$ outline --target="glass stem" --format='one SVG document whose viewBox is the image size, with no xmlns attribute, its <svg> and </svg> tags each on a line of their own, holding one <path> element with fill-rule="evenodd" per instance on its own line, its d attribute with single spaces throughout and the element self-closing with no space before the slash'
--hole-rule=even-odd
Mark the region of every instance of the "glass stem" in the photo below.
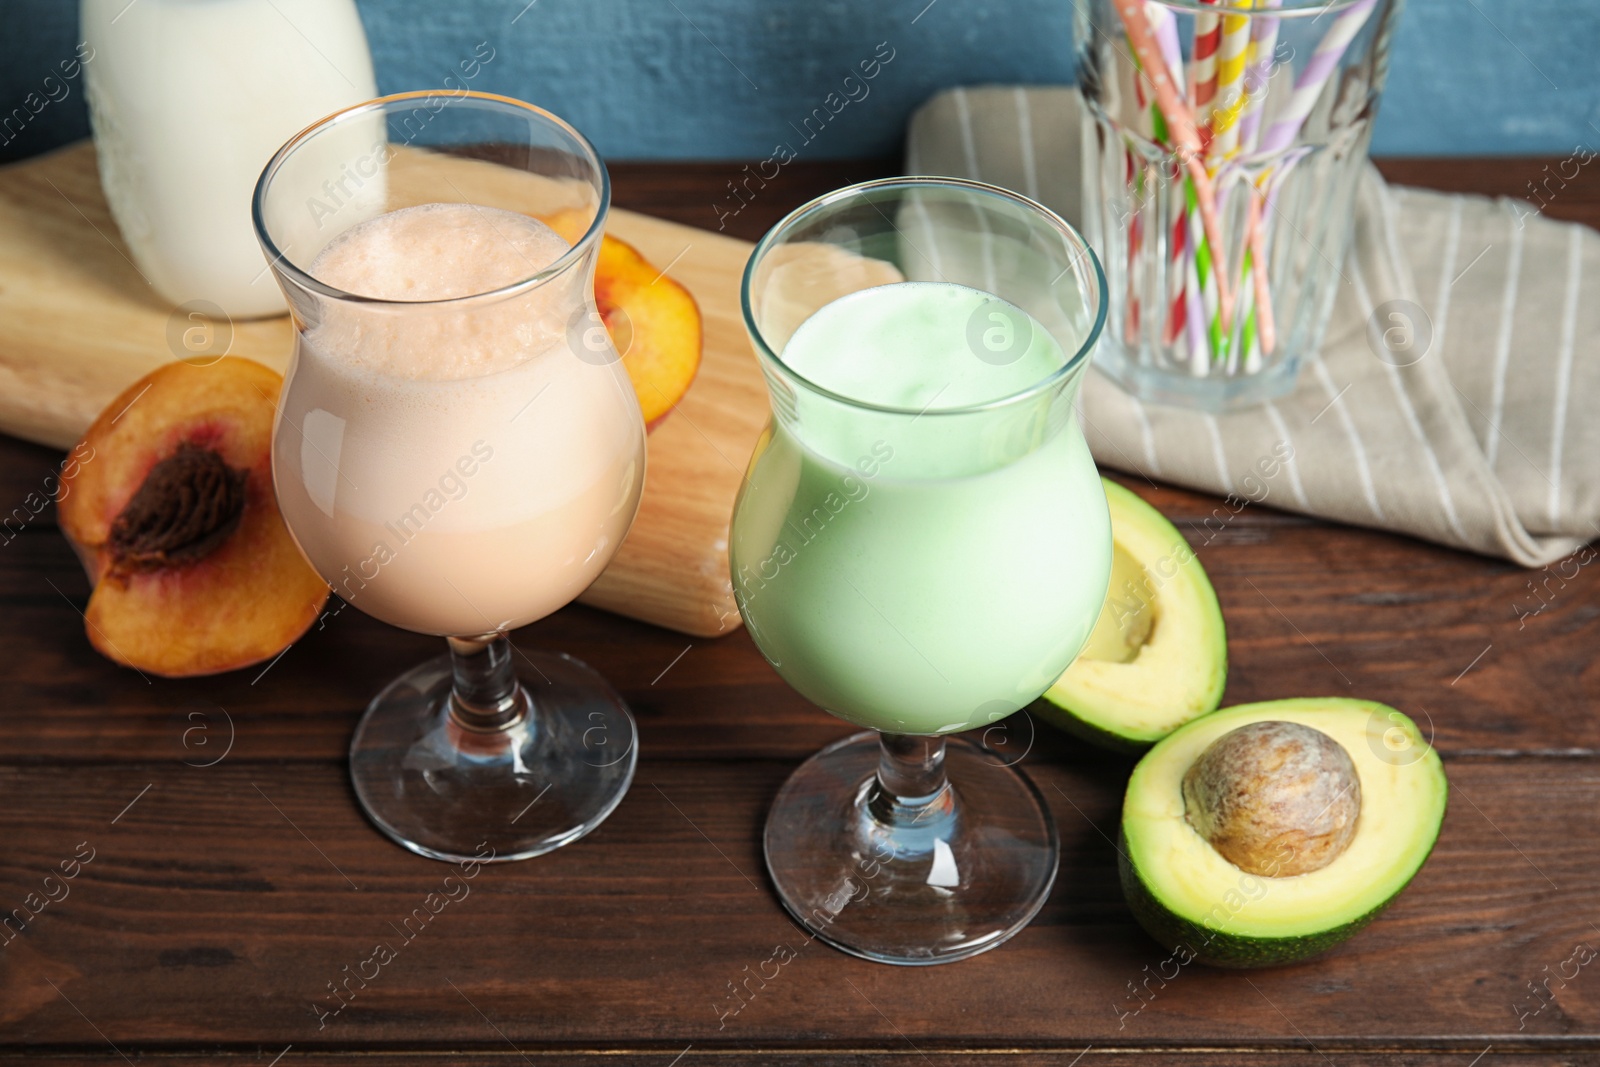
<svg viewBox="0 0 1600 1067">
<path fill-rule="evenodd" d="M 953 798 L 946 775 L 944 764 L 946 744 L 942 736 L 911 735 L 880 733 L 880 756 L 876 786 L 868 800 L 868 811 L 877 822 L 892 827 L 925 822 L 931 818 L 950 814 Z"/>
<path fill-rule="evenodd" d="M 451 715 L 455 722 L 465 729 L 481 732 L 502 731 L 523 720 L 528 713 L 528 702 L 512 664 L 512 650 L 505 632 L 495 632 L 476 636 L 448 638 L 453 678 L 451 701 Z"/>
</svg>

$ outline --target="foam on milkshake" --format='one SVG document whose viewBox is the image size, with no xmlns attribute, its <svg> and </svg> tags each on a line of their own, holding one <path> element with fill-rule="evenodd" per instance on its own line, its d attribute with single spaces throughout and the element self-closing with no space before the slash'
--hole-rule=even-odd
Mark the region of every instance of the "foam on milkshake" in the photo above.
<svg viewBox="0 0 1600 1067">
<path fill-rule="evenodd" d="M 449 301 L 493 292 L 532 277 L 570 251 L 568 243 L 542 222 L 522 214 L 478 205 L 437 203 L 400 209 L 368 220 L 339 235 L 314 259 L 309 272 L 321 281 L 347 293 L 378 300 L 401 302 Z M 552 291 L 508 297 L 485 297 L 458 308 L 441 306 L 421 316 L 384 314 L 360 305 L 332 305 L 314 333 L 315 343 L 338 350 L 350 367 L 413 379 L 457 379 L 502 371 L 537 355 L 565 339 L 565 312 L 575 294 L 559 279 Z"/>
</svg>

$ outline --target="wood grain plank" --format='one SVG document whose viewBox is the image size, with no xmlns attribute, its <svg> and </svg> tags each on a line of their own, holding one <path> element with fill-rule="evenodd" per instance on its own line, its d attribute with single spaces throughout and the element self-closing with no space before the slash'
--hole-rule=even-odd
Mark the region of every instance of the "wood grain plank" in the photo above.
<svg viewBox="0 0 1600 1067">
<path fill-rule="evenodd" d="M 754 242 L 795 207 L 849 184 L 904 173 L 900 161 L 894 157 L 851 161 L 790 161 L 774 178 L 733 199 L 728 183 L 743 183 L 756 162 L 732 161 L 679 163 L 607 161 L 612 182 L 614 204 L 697 228 Z"/>
<path fill-rule="evenodd" d="M 790 1048 L 722 1048 L 650 1049 L 606 1047 L 520 1050 L 504 1044 L 498 1049 L 431 1048 L 400 1051 L 305 1050 L 296 1045 L 280 1062 L 283 1067 L 329 1067 L 352 1064 L 374 1067 L 440 1064 L 463 1067 L 511 1064 L 604 1064 L 619 1067 L 705 1067 L 712 1064 L 737 1064 L 741 1067 L 963 1067 L 978 1062 L 1000 1062 L 1012 1067 L 1117 1067 L 1127 1064 L 1158 1064 L 1162 1067 L 1365 1067 L 1374 1064 L 1403 1067 L 1572 1067 L 1591 1062 L 1580 1052 L 1518 1049 L 1506 1050 L 1490 1045 L 1476 1050 L 1448 1051 L 1311 1049 L 1287 1051 L 1218 1047 L 1181 1049 L 1104 1048 L 1039 1050 L 1007 1046 L 949 1051 L 919 1049 L 911 1052 L 877 1048 L 821 1050 Z M 248 1046 L 202 1053 L 139 1049 L 140 1063 L 186 1067 L 191 1064 L 269 1067 L 277 1050 Z M 0 1048 L 0 1062 L 43 1062 L 62 1067 L 107 1063 L 111 1053 L 96 1055 L 77 1051 L 27 1050 L 13 1055 Z"/>
<path fill-rule="evenodd" d="M 1522 211 L 1537 211 L 1550 217 L 1600 227 L 1600 176 L 1591 165 L 1579 166 L 1575 157 L 1507 157 L 1455 159 L 1391 157 L 1374 160 L 1381 173 L 1392 183 L 1451 191 L 1510 197 Z"/>
<path fill-rule="evenodd" d="M 98 850 L 70 889 L 0 950 L 0 1062 L 73 1064 L 130 1060 L 202 1063 L 291 1063 L 527 1063 L 907 1065 L 992 1060 L 1025 1066 L 1159 1061 L 1163 1065 L 1572 1064 L 1600 1062 L 1600 979 L 1590 967 L 1561 982 L 1537 1015 L 1529 985 L 1556 972 L 1579 944 L 1600 946 L 1595 910 L 1600 773 L 1594 567 L 1541 590 L 1547 606 L 1529 618 L 1531 575 L 1505 564 L 1253 506 L 1223 522 L 1217 500 L 1143 482 L 1133 487 L 1179 522 L 1215 580 L 1231 632 L 1230 702 L 1320 691 L 1380 697 L 1431 721 L 1455 788 L 1441 845 L 1412 888 L 1374 927 L 1327 959 L 1251 976 L 1197 969 L 1132 992 L 1166 956 L 1133 925 L 1116 889 L 1111 842 L 1127 766 L 1040 729 L 1025 759 L 1062 825 L 1063 874 L 1040 920 L 1000 951 L 947 968 L 880 968 L 810 944 L 780 911 L 761 872 L 758 831 L 772 793 L 796 761 L 847 730 L 783 686 L 743 634 L 702 641 L 577 605 L 516 634 L 519 645 L 573 651 L 616 681 L 639 715 L 644 763 L 628 800 L 590 840 L 532 862 L 488 869 L 322 1031 L 310 1003 L 441 882 L 446 869 L 391 846 L 362 821 L 342 773 L 343 752 L 360 707 L 384 680 L 435 650 L 432 642 L 342 611 L 257 680 L 254 671 L 183 682 L 145 681 L 90 651 L 77 612 L 88 589 L 47 508 L 0 531 L 0 911 L 21 906 L 82 840 Z M 726 179 L 723 163 L 692 168 L 616 167 L 618 202 L 691 222 Z M 1401 163 L 1397 180 L 1517 193 L 1512 179 L 1539 161 Z M 0 517 L 40 487 L 58 453 L 0 438 Z M 760 198 L 729 223 L 729 232 L 753 238 L 793 202 L 859 176 L 796 165 L 783 179 L 817 186 Z M 799 956 L 718 1030 L 729 986 L 761 967 L 778 940 L 800 947 Z M 1600 223 L 1587 175 L 1547 212 Z M 1014 743 L 1026 747 L 1028 720 L 1016 719 Z"/>
<path fill-rule="evenodd" d="M 1376 1063 L 1395 1067 L 1568 1067 L 1591 1063 L 1585 1052 L 1488 1046 L 1457 1051 L 1302 1049 L 1291 1051 L 1228 1047 L 1169 1049 L 1085 1047 L 1042 1050 L 1009 1045 L 965 1048 L 959 1050 L 868 1048 L 820 1050 L 793 1048 L 705 1048 L 692 1044 L 680 1049 L 620 1047 L 521 1049 L 506 1043 L 497 1048 L 430 1047 L 391 1051 L 305 1049 L 293 1044 L 280 1063 L 284 1067 L 392 1067 L 445 1064 L 455 1067 L 503 1067 L 508 1064 L 604 1064 L 608 1067 L 702 1067 L 731 1064 L 741 1067 L 968 1067 L 975 1062 L 997 1062 L 1012 1067 L 1117 1067 L 1152 1064 L 1168 1067 L 1363 1067 Z M 139 1048 L 139 1062 L 173 1067 L 278 1067 L 270 1061 L 282 1050 L 246 1044 L 239 1048 L 212 1048 L 203 1053 Z M 0 1062 L 48 1063 L 55 1067 L 83 1067 L 116 1062 L 107 1045 L 103 1053 L 32 1048 L 9 1052 L 0 1045 Z"/>
<path fill-rule="evenodd" d="M 1426 1048 L 1600 1048 L 1600 977 L 1587 971 L 1553 986 L 1552 1004 L 1518 1025 L 1517 1007 L 1532 1004 L 1527 984 L 1555 971 L 1579 944 L 1600 945 L 1592 914 L 1600 858 L 1590 844 L 1600 829 L 1600 761 L 1452 761 L 1453 803 L 1435 855 L 1411 888 L 1370 930 L 1326 959 L 1255 975 L 1191 968 L 1133 994 L 1167 956 L 1131 923 L 1116 886 L 1111 842 L 1124 769 L 1099 760 L 1031 768 L 1062 826 L 1063 874 L 1036 923 L 1003 948 L 954 966 L 886 968 L 811 943 L 783 914 L 762 877 L 757 834 L 767 801 L 791 767 L 782 762 L 646 764 L 619 810 L 585 842 L 527 863 L 482 868 L 470 882 L 444 883 L 450 867 L 404 853 L 372 831 L 351 803 L 342 776 L 309 765 L 245 766 L 226 761 L 207 769 L 154 765 L 104 767 L 80 776 L 42 768 L 0 768 L 0 803 L 16 815 L 0 865 L 0 900 L 15 908 L 86 841 L 95 853 L 60 899 L 1 951 L 0 1038 L 5 1044 L 90 1042 L 85 1017 L 121 1048 L 248 1040 L 264 1046 L 496 1045 L 484 1015 L 521 1049 L 549 1049 L 605 1043 L 714 1048 L 793 1046 L 858 1048 L 1061 1047 Z M 396 954 L 319 1029 L 318 1005 L 337 1006 L 327 984 L 357 969 L 382 941 Z M 433 892 L 463 894 L 467 894 L 403 936 L 399 926 Z M 796 953 L 783 967 L 766 964 L 781 943 Z"/>
<path fill-rule="evenodd" d="M 742 181 L 747 163 L 740 161 L 697 163 L 609 162 L 616 204 L 706 230 L 715 230 L 721 218 L 728 234 L 754 242 L 794 206 L 847 184 L 904 173 L 900 159 L 883 159 L 827 162 L 794 161 L 783 168 L 778 177 L 756 192 L 739 213 L 723 217 L 716 211 L 731 204 L 726 183 Z M 1435 157 L 1380 157 L 1373 161 L 1389 182 L 1418 187 L 1512 197 L 1551 217 L 1600 226 L 1600 175 L 1591 164 L 1577 168 L 1569 157 L 1492 157 L 1443 159 Z"/>
</svg>

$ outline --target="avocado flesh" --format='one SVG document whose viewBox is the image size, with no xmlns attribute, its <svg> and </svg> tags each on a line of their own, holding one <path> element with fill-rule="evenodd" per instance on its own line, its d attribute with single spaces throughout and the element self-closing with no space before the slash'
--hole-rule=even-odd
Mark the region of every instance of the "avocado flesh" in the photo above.
<svg viewBox="0 0 1600 1067">
<path fill-rule="evenodd" d="M 1446 806 L 1447 784 L 1440 760 L 1407 717 L 1380 703 L 1339 698 L 1312 698 L 1243 705 L 1216 712 L 1180 728 L 1149 751 L 1130 777 L 1123 807 L 1120 868 L 1124 894 L 1135 917 L 1150 934 L 1181 957 L 1223 967 L 1271 966 L 1307 958 L 1342 942 L 1365 926 L 1404 889 L 1429 855 L 1438 834 Z M 1359 776 L 1363 800 L 1355 834 L 1346 849 L 1322 869 L 1285 879 L 1251 875 L 1226 861 L 1186 820 L 1181 784 L 1185 772 L 1215 739 L 1246 723 L 1274 720 L 1300 723 L 1327 734 L 1347 750 Z"/>
<path fill-rule="evenodd" d="M 1180 532 L 1153 507 L 1115 482 L 1102 479 L 1112 520 L 1114 547 L 1112 576 L 1106 602 L 1085 649 L 1036 705 L 1036 710 L 1050 723 L 1103 747 L 1134 753 L 1141 752 L 1183 724 L 1218 707 L 1226 682 L 1226 635 L 1220 608 L 1204 569 Z"/>
<path fill-rule="evenodd" d="M 1145 568 L 1122 546 L 1114 543 L 1110 584 L 1101 612 L 1080 657 L 1091 660 L 1112 663 L 1127 663 L 1135 659 L 1148 641 L 1155 622 L 1156 611 L 1153 600 L 1153 587 Z"/>
</svg>

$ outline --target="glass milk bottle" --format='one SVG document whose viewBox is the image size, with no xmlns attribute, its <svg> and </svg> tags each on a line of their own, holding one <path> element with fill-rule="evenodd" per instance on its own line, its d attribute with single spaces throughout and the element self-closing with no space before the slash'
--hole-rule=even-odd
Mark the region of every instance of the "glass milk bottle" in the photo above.
<svg viewBox="0 0 1600 1067">
<path fill-rule="evenodd" d="M 89 0 L 81 0 L 82 34 L 90 50 L 85 66 L 86 86 L 102 184 L 115 220 L 139 270 L 164 300 L 215 316 L 249 318 L 279 314 L 287 309 L 253 232 L 250 208 L 255 183 L 274 151 L 298 131 L 330 113 L 377 96 L 366 37 L 353 0 Z"/>
</svg>

